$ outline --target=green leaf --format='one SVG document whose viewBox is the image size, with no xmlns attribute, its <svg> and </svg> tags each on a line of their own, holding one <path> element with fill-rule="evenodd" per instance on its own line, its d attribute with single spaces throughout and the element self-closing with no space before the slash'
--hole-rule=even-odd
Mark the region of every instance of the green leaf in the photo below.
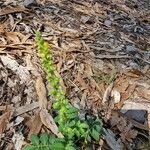
<svg viewBox="0 0 150 150">
<path fill-rule="evenodd" d="M 98 125 L 96 125 L 95 128 L 97 132 L 100 132 L 102 130 L 102 126 Z"/>
<path fill-rule="evenodd" d="M 72 146 L 67 146 L 66 145 L 65 150 L 77 150 Z"/>
<path fill-rule="evenodd" d="M 44 133 L 40 135 L 40 138 L 41 144 L 46 145 L 48 145 L 49 138 L 48 134 Z"/>
<path fill-rule="evenodd" d="M 75 124 L 76 123 L 75 120 L 73 120 L 67 124 L 69 128 L 70 127 L 73 127 Z"/>
<path fill-rule="evenodd" d="M 91 138 L 88 134 L 87 139 L 87 141 L 91 142 Z"/>
<path fill-rule="evenodd" d="M 65 146 L 64 143 L 60 142 L 54 142 L 56 143 L 52 144 L 51 149 L 54 150 L 65 150 Z"/>
<path fill-rule="evenodd" d="M 52 144 L 54 143 L 59 139 L 57 138 L 53 135 L 52 134 L 49 138 L 49 143 Z"/>
<path fill-rule="evenodd" d="M 33 134 L 32 136 L 31 134 L 31 142 L 34 146 L 35 145 L 39 146 L 40 143 L 39 138 L 38 136 Z"/>
<path fill-rule="evenodd" d="M 50 146 L 48 144 L 47 146 L 43 148 L 42 146 L 40 150 L 51 150 Z"/>
<path fill-rule="evenodd" d="M 74 148 L 75 144 L 74 146 L 74 141 L 70 140 L 67 142 L 66 148 L 65 146 L 65 150 L 76 150 L 75 146 Z"/>
<path fill-rule="evenodd" d="M 91 135 L 97 142 L 99 140 L 100 134 L 101 133 L 97 132 L 93 127 L 91 134 Z"/>
<path fill-rule="evenodd" d="M 71 114 L 67 114 L 67 118 L 72 119 L 76 118 L 78 115 L 77 113 L 69 113 Z"/>
<path fill-rule="evenodd" d="M 80 132 L 76 129 L 74 129 L 74 131 L 77 137 L 81 136 L 80 135 Z"/>
<path fill-rule="evenodd" d="M 37 147 L 32 145 L 28 145 L 24 147 L 23 150 L 37 150 Z"/>
<path fill-rule="evenodd" d="M 84 123 L 81 123 L 80 126 L 82 128 L 88 128 L 89 127 L 88 124 Z"/>
<path fill-rule="evenodd" d="M 78 113 L 79 110 L 76 108 L 71 106 L 67 111 L 67 113 Z"/>
<path fill-rule="evenodd" d="M 60 103 L 59 102 L 55 102 L 53 105 L 53 108 L 56 109 L 60 108 Z"/>
</svg>

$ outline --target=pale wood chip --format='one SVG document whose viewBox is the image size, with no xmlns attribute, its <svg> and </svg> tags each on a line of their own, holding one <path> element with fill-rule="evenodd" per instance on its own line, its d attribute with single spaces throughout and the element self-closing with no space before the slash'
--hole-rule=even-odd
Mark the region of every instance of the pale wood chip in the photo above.
<svg viewBox="0 0 150 150">
<path fill-rule="evenodd" d="M 39 76 L 36 81 L 35 88 L 36 86 L 36 91 L 38 96 L 39 106 L 41 108 L 47 108 L 47 94 L 45 86 L 43 82 L 43 80 L 41 76 Z"/>
<path fill-rule="evenodd" d="M 39 103 L 37 102 L 33 102 L 33 103 L 25 105 L 26 106 L 22 106 L 17 108 L 16 109 L 13 115 L 15 117 L 27 112 L 31 111 L 39 107 Z"/>
<path fill-rule="evenodd" d="M 60 138 L 63 138 L 64 137 L 60 131 L 59 133 L 59 130 L 56 124 L 55 123 L 54 119 L 53 118 L 50 114 L 49 112 L 48 114 L 48 110 L 44 109 L 41 109 L 40 114 L 41 120 L 44 125 L 49 129 L 57 136 Z"/>
</svg>

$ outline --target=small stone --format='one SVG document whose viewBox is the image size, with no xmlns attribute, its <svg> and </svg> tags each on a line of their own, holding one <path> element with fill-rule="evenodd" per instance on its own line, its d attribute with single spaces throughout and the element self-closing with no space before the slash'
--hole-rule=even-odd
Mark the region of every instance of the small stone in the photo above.
<svg viewBox="0 0 150 150">
<path fill-rule="evenodd" d="M 125 114 L 125 116 L 129 117 L 141 123 L 144 123 L 147 118 L 146 116 L 147 112 L 144 110 L 128 110 Z"/>
<path fill-rule="evenodd" d="M 110 20 L 105 20 L 104 23 L 105 26 L 110 27 L 111 27 L 112 23 L 112 21 Z"/>
<path fill-rule="evenodd" d="M 26 8 L 27 7 L 35 2 L 35 0 L 24 0 L 23 4 Z"/>
</svg>

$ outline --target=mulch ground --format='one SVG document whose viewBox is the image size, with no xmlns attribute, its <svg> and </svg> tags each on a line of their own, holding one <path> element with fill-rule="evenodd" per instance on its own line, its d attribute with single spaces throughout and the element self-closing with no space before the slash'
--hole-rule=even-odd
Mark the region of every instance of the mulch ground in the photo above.
<svg viewBox="0 0 150 150">
<path fill-rule="evenodd" d="M 40 114 L 40 107 L 44 102 L 48 103 L 48 109 L 50 112 L 53 99 L 46 94 L 49 89 L 45 74 L 41 66 L 35 40 L 35 31 L 40 31 L 45 39 L 49 44 L 53 53 L 55 66 L 57 69 L 57 75 L 62 78 L 61 85 L 70 103 L 81 110 L 81 115 L 90 114 L 94 116 L 99 116 L 103 121 L 104 127 L 103 135 L 98 145 L 93 145 L 93 149 L 102 150 L 112 149 L 116 150 L 125 149 L 129 150 L 142 148 L 146 150 L 150 147 L 148 144 L 150 139 L 149 133 L 150 123 L 150 4 L 149 0 L 79 0 L 36 0 L 1 0 L 0 5 L 0 150 L 20 150 L 23 146 L 29 142 L 29 138 L 31 134 L 37 134 L 42 132 L 53 133 L 53 128 L 46 123 Z"/>
</svg>

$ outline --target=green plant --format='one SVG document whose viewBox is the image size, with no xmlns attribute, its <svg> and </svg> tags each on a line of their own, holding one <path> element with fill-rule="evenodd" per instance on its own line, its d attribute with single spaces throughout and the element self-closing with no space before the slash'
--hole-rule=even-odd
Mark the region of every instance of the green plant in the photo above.
<svg viewBox="0 0 150 150">
<path fill-rule="evenodd" d="M 66 139 L 63 139 L 57 138 L 51 135 L 51 136 L 45 133 L 38 136 L 39 135 L 31 135 L 31 144 L 26 146 L 25 146 L 24 150 L 75 150 L 74 146 L 73 148 L 73 143 L 68 143 L 64 140 Z"/>
<path fill-rule="evenodd" d="M 42 65 L 47 75 L 47 79 L 52 88 L 52 91 L 48 94 L 54 97 L 55 101 L 53 104 L 54 111 L 57 113 L 55 120 L 58 125 L 60 132 L 64 135 L 64 139 L 53 138 L 53 142 L 50 142 L 52 141 L 47 139 L 51 139 L 49 135 L 32 136 L 31 139 L 31 145 L 30 145 L 25 149 L 28 150 L 35 150 L 34 147 L 41 149 L 41 150 L 60 150 L 60 148 L 56 148 L 55 145 L 57 142 L 57 145 L 62 145 L 61 150 L 74 150 L 78 149 L 76 145 L 79 142 L 82 146 L 87 144 L 89 141 L 90 143 L 92 138 L 97 141 L 99 140 L 101 132 L 102 127 L 102 123 L 101 120 L 97 119 L 93 120 L 90 119 L 86 120 L 81 120 L 79 117 L 79 110 L 71 105 L 66 97 L 59 83 L 60 79 L 57 77 L 55 73 L 56 71 L 54 67 L 53 60 L 52 52 L 49 49 L 48 43 L 44 41 L 39 31 L 36 34 L 36 41 L 38 45 L 39 54 L 40 56 Z M 45 145 L 45 149 L 40 148 L 42 147 L 43 148 Z"/>
</svg>

